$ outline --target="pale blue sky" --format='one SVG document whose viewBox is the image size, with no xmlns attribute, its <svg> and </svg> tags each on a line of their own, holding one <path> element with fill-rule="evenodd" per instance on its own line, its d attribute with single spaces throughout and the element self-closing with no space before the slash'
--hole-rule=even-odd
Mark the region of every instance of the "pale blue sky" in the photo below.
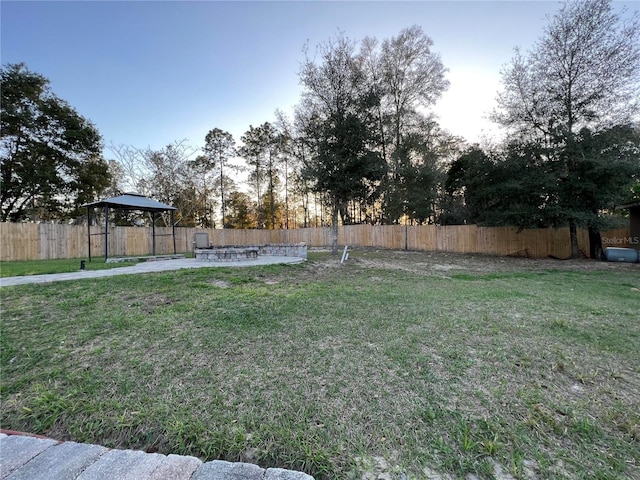
<svg viewBox="0 0 640 480">
<path fill-rule="evenodd" d="M 53 91 L 98 126 L 106 145 L 112 143 L 157 148 L 185 137 L 194 146 L 202 146 L 206 132 L 215 127 L 232 132 L 237 142 L 249 126 L 273 120 L 276 107 L 289 114 L 300 97 L 298 71 L 306 41 L 313 48 L 341 30 L 356 41 L 370 35 L 382 39 L 397 35 L 401 29 L 418 23 L 434 41 L 433 51 L 440 53 L 452 86 L 435 108 L 443 128 L 476 142 L 490 124 L 483 118 L 494 105 L 501 67 L 511 59 L 515 45 L 528 49 L 542 33 L 548 15 L 553 15 L 561 5 L 556 2 L 499 1 L 345 2 L 225 2 L 203 1 L 31 2 L 1 1 L 1 64 L 24 62 L 32 70 L 49 77 Z M 616 2 L 615 8 L 638 9 L 633 2 Z"/>
</svg>

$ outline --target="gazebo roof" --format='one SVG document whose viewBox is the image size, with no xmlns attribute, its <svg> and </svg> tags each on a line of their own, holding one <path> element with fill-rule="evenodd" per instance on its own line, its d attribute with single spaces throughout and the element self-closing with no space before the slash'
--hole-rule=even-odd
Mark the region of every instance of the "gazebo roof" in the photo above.
<svg viewBox="0 0 640 480">
<path fill-rule="evenodd" d="M 120 209 L 149 211 L 153 212 L 170 211 L 174 211 L 178 208 L 165 204 L 161 203 L 139 194 L 135 193 L 126 193 L 126 194 L 101 200 L 96 202 L 88 203 L 82 206 L 89 207 L 105 207 L 103 206 L 114 207 Z"/>
</svg>

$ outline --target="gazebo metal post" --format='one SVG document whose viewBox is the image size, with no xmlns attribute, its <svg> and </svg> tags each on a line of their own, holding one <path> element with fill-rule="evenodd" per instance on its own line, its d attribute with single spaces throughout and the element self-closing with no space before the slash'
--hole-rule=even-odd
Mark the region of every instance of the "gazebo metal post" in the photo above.
<svg viewBox="0 0 640 480">
<path fill-rule="evenodd" d="M 152 212 L 152 254 L 155 258 L 156 252 L 156 242 L 155 223 L 155 212 L 156 211 Z"/>
<path fill-rule="evenodd" d="M 108 258 L 108 223 L 109 209 L 108 205 L 105 205 L 105 243 L 104 248 L 105 260 L 105 264 Z"/>
<path fill-rule="evenodd" d="M 88 257 L 90 263 L 91 261 L 91 224 L 90 207 L 87 207 L 87 217 L 88 225 L 87 223 L 88 237 Z"/>
<path fill-rule="evenodd" d="M 172 211 L 170 212 L 171 218 L 172 232 L 173 242 L 173 246 L 174 254 L 175 256 L 177 252 L 176 247 L 175 226 L 174 219 L 174 211 Z"/>
</svg>

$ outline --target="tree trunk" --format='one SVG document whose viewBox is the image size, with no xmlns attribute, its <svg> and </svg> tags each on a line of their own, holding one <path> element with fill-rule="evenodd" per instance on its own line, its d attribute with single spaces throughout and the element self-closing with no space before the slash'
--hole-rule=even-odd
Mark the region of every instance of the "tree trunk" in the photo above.
<svg viewBox="0 0 640 480">
<path fill-rule="evenodd" d="M 270 207 L 271 227 L 272 230 L 276 228 L 275 225 L 275 203 L 274 186 L 273 182 L 272 177 L 270 177 L 269 194 Z M 269 173 L 272 175 L 272 172 Z"/>
<path fill-rule="evenodd" d="M 223 180 L 223 168 L 221 164 L 220 175 L 220 185 L 221 201 L 222 223 L 222 229 L 226 228 L 225 227 L 225 218 L 226 214 L 225 201 Z"/>
<path fill-rule="evenodd" d="M 594 227 L 590 226 L 588 230 L 589 232 L 590 254 L 590 258 L 601 260 L 605 260 L 600 231 Z"/>
<path fill-rule="evenodd" d="M 577 224 L 572 218 L 569 222 L 569 226 L 571 245 L 571 258 L 575 259 L 580 258 L 580 253 L 578 244 L 577 231 Z"/>
<path fill-rule="evenodd" d="M 339 211 L 338 207 L 337 200 L 334 199 L 331 218 L 332 224 L 332 255 L 338 255 L 338 217 Z"/>
<path fill-rule="evenodd" d="M 342 220 L 343 225 L 350 225 L 353 223 L 349 211 L 349 202 L 345 203 L 341 202 L 338 208 L 338 212 Z"/>
<path fill-rule="evenodd" d="M 285 169 L 284 175 L 285 185 L 285 227 L 288 231 L 289 227 L 289 211 L 288 188 L 288 163 L 287 158 L 289 157 L 285 157 L 285 161 L 284 165 Z"/>
</svg>

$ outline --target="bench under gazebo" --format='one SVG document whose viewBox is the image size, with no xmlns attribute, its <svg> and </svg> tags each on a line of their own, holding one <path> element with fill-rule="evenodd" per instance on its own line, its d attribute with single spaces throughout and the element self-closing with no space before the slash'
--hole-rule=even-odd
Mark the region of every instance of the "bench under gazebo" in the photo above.
<svg viewBox="0 0 640 480">
<path fill-rule="evenodd" d="M 175 226 L 173 218 L 175 212 L 177 208 L 154 200 L 140 194 L 134 193 L 125 193 L 127 194 L 101 200 L 96 202 L 88 203 L 82 206 L 87 207 L 88 233 L 88 257 L 91 262 L 91 210 L 97 208 L 103 208 L 105 218 L 104 225 L 105 229 L 104 234 L 104 253 L 105 261 L 107 261 L 109 256 L 108 247 L 108 237 L 109 215 L 110 210 L 129 210 L 147 212 L 151 213 L 152 222 L 152 255 L 156 257 L 156 228 L 155 230 L 156 214 L 169 211 L 171 214 L 171 222 L 173 241 L 173 246 L 174 256 L 176 252 Z"/>
</svg>

